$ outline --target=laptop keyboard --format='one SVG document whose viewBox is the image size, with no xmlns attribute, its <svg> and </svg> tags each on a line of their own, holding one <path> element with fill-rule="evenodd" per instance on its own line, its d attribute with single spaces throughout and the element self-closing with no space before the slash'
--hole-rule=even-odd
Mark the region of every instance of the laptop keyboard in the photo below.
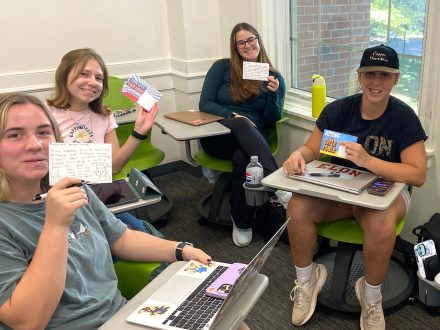
<svg viewBox="0 0 440 330">
<path fill-rule="evenodd" d="M 162 324 L 183 329 L 189 329 L 193 330 L 202 329 L 210 320 L 213 316 L 220 308 L 224 300 L 222 299 L 211 297 L 206 295 L 206 290 L 210 284 L 222 274 L 227 268 L 226 266 L 218 266 L 194 291 Z"/>
</svg>

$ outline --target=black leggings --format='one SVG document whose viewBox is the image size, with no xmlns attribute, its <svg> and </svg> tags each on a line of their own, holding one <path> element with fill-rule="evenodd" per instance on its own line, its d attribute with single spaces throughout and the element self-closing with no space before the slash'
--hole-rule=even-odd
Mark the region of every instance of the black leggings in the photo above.
<svg viewBox="0 0 440 330">
<path fill-rule="evenodd" d="M 200 141 L 203 149 L 209 154 L 218 158 L 227 159 L 232 159 L 233 170 L 232 173 L 232 187 L 230 196 L 231 214 L 237 227 L 245 229 L 253 227 L 254 221 L 254 207 L 247 206 L 243 184 L 245 181 L 245 171 L 252 155 L 257 155 L 260 162 L 264 170 L 264 177 L 278 169 L 278 165 L 273 157 L 269 146 L 262 132 L 255 128 L 249 120 L 245 118 L 235 118 L 231 119 L 223 119 L 218 122 L 227 127 L 231 130 L 231 134 L 204 138 Z"/>
</svg>

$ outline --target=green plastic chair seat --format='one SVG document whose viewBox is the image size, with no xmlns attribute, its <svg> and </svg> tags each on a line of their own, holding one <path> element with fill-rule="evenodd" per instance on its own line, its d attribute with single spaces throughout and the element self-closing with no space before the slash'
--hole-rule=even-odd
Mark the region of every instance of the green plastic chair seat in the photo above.
<svg viewBox="0 0 440 330">
<path fill-rule="evenodd" d="M 338 220 L 339 221 L 318 224 L 317 229 L 318 235 L 329 239 L 334 240 L 341 242 L 356 244 L 363 244 L 363 233 L 360 226 L 353 217 L 348 219 Z M 405 218 L 403 218 L 396 224 L 396 236 L 400 234 L 404 226 L 405 222 Z"/>
<path fill-rule="evenodd" d="M 194 156 L 194 161 L 195 159 L 196 163 L 202 166 L 221 172 L 228 172 L 228 173 L 232 172 L 232 161 L 229 159 L 223 159 L 217 158 L 208 154 L 204 150 L 200 149 Z"/>
<path fill-rule="evenodd" d="M 114 263 L 115 272 L 118 278 L 118 288 L 123 296 L 128 300 L 132 298 L 150 282 L 153 271 L 161 265 L 157 262 L 138 262 L 130 261 L 120 260 Z"/>
<path fill-rule="evenodd" d="M 217 171 L 231 173 L 232 171 L 232 161 L 229 159 L 223 159 L 217 158 L 206 153 L 203 149 L 199 149 L 194 155 L 194 159 L 198 165 Z M 280 124 L 284 122 L 289 119 L 287 117 L 283 117 L 277 121 L 275 126 L 268 129 L 266 133 L 269 146 L 274 157 L 278 151 L 279 141 L 279 132 Z"/>
</svg>

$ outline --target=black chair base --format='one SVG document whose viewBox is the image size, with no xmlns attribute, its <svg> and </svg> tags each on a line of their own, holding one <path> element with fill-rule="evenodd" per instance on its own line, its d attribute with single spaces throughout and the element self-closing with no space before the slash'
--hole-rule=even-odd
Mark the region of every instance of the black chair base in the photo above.
<svg viewBox="0 0 440 330">
<path fill-rule="evenodd" d="M 204 197 L 198 204 L 198 211 L 202 216 L 199 220 L 199 225 L 204 225 L 208 223 L 212 223 L 222 225 L 231 226 L 232 224 L 230 213 L 229 193 L 231 189 L 231 182 L 232 174 L 227 172 L 223 172 L 218 178 L 214 186 L 214 192 Z"/>
<path fill-rule="evenodd" d="M 355 292 L 355 284 L 358 278 L 364 275 L 364 269 L 362 253 L 359 249 L 360 245 L 338 242 L 338 246 L 335 252 L 326 253 L 318 257 L 315 262 L 323 264 L 326 266 L 328 274 L 327 279 L 318 297 L 319 303 L 329 308 L 341 311 L 354 312 L 360 312 L 360 307 Z M 382 307 L 385 309 L 393 307 L 405 301 L 413 294 L 415 282 L 414 270 L 406 262 L 401 260 L 398 255 L 393 255 L 384 281 L 382 285 Z"/>
<path fill-rule="evenodd" d="M 161 225 L 166 225 L 168 220 L 168 216 L 174 204 L 173 199 L 165 194 L 163 194 L 160 202 L 156 203 L 134 210 L 135 215 L 140 219 L 144 219 L 151 223 L 157 223 Z"/>
</svg>

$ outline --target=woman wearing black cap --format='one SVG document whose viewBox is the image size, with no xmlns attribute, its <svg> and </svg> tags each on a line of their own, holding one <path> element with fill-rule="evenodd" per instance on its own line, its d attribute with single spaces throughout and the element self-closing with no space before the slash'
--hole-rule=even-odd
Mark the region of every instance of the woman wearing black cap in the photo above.
<svg viewBox="0 0 440 330">
<path fill-rule="evenodd" d="M 394 49 L 381 45 L 365 50 L 359 67 L 357 71 L 361 92 L 335 101 L 327 105 L 316 122 L 316 126 L 305 144 L 291 154 L 282 166 L 286 174 L 304 174 L 305 164 L 320 157 L 320 146 L 324 129 L 357 136 L 357 142 L 345 143 L 346 159 L 332 157 L 332 163 L 365 169 L 385 178 L 419 187 L 424 184 L 426 176 L 426 156 L 424 142 L 427 137 L 415 112 L 404 102 L 390 95 L 393 87 L 398 81 L 400 73 L 398 56 Z M 361 318 L 361 329 L 386 329 L 382 306 L 381 285 L 385 277 L 395 242 L 395 230 L 397 221 L 405 215 L 410 205 L 410 194 L 405 188 L 387 210 L 376 210 L 298 194 L 294 194 L 289 203 L 287 213 L 295 221 L 291 221 L 288 228 L 291 245 L 292 258 L 296 269 L 297 278 L 291 296 L 294 303 L 292 318 L 292 324 L 303 325 L 309 320 L 315 309 L 317 296 L 327 277 L 327 272 L 324 265 L 313 263 L 313 256 L 317 237 L 316 224 L 355 216 L 363 231 L 363 255 L 365 267 L 365 276 L 356 281 L 356 293 L 362 309 Z"/>
</svg>

